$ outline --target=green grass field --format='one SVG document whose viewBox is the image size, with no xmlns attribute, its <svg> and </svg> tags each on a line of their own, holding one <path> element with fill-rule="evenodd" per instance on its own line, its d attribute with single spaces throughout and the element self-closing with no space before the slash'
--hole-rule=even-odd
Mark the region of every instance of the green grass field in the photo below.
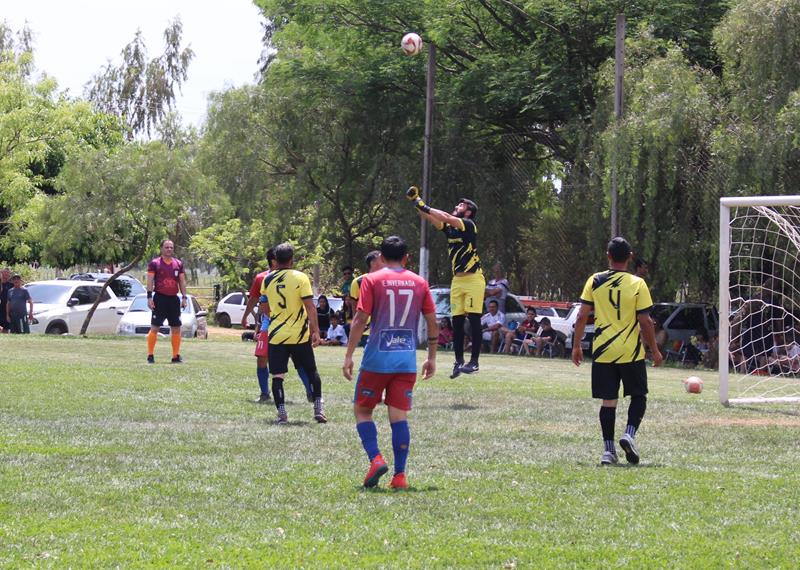
<svg viewBox="0 0 800 570">
<path fill-rule="evenodd" d="M 185 365 L 169 365 L 169 341 L 159 341 L 156 366 L 146 366 L 144 339 L 92 339 L 1 336 L 2 370 L 0 377 L 0 567 L 373 568 L 608 568 L 797 568 L 800 561 L 800 416 L 797 408 L 722 408 L 717 401 L 715 372 L 699 372 L 706 382 L 703 394 L 690 396 L 681 387 L 685 369 L 649 369 L 651 390 L 647 415 L 637 438 L 642 456 L 642 465 L 601 468 L 598 404 L 589 398 L 589 363 L 577 369 L 566 360 L 487 356 L 478 375 L 448 380 L 452 354 L 440 354 L 438 376 L 418 385 L 411 421 L 412 442 L 407 493 L 386 490 L 364 491 L 359 486 L 368 465 L 352 422 L 352 385 L 340 376 L 342 348 L 317 350 L 330 424 L 316 425 L 295 375 L 287 381 L 290 426 L 273 426 L 274 407 L 251 404 L 257 392 L 251 345 L 228 339 L 184 343 Z M 383 409 L 376 414 L 383 453 L 391 461 L 390 431 Z M 617 435 L 624 429 L 624 407 L 617 416 Z"/>
</svg>

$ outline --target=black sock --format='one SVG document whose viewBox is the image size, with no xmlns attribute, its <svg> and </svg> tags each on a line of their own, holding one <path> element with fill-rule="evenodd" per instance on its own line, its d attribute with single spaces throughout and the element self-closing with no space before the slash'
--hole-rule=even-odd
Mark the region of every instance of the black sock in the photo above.
<svg viewBox="0 0 800 570">
<path fill-rule="evenodd" d="M 646 409 L 646 396 L 643 395 L 631 396 L 631 401 L 628 410 L 628 426 L 632 426 L 634 430 L 638 430 L 640 424 L 644 416 Z"/>
<path fill-rule="evenodd" d="M 453 344 L 456 362 L 460 363 L 464 363 L 464 337 L 465 339 L 464 328 L 466 318 L 464 315 L 452 316 L 453 334 Z"/>
<path fill-rule="evenodd" d="M 478 363 L 482 342 L 481 317 L 480 313 L 469 313 L 468 318 L 470 323 L 472 344 L 471 353 L 471 362 Z"/>
<path fill-rule="evenodd" d="M 315 400 L 318 398 L 322 398 L 321 379 L 319 375 L 318 371 L 314 370 L 314 372 L 310 375 L 309 380 L 312 392 L 312 395 Z"/>
<path fill-rule="evenodd" d="M 613 441 L 614 437 L 615 425 L 616 407 L 611 407 L 601 406 L 599 416 L 601 426 L 602 434 L 604 441 Z"/>
<path fill-rule="evenodd" d="M 285 402 L 284 397 L 283 382 L 283 378 L 273 376 L 272 381 L 272 390 L 275 406 L 279 409 L 283 406 Z"/>
</svg>

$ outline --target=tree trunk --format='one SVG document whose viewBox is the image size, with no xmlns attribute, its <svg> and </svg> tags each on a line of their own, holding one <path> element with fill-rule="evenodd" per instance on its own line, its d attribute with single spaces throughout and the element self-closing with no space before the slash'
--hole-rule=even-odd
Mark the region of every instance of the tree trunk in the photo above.
<svg viewBox="0 0 800 570">
<path fill-rule="evenodd" d="M 86 316 L 79 333 L 82 336 L 86 336 L 86 332 L 97 307 L 101 301 L 103 294 L 107 289 L 111 282 L 124 273 L 128 271 L 138 263 L 143 258 L 146 246 L 146 239 L 145 244 L 141 250 L 131 262 L 115 273 L 104 283 L 98 296 Z"/>
</svg>

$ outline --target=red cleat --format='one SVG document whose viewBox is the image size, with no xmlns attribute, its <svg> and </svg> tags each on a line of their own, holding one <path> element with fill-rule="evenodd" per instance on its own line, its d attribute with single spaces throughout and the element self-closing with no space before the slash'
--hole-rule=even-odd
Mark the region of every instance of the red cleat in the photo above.
<svg viewBox="0 0 800 570">
<path fill-rule="evenodd" d="M 401 472 L 394 475 L 390 483 L 389 487 L 393 489 L 399 490 L 403 490 L 408 488 L 408 484 L 406 478 L 405 473 Z"/>
<path fill-rule="evenodd" d="M 371 462 L 369 469 L 365 477 L 363 487 L 370 488 L 377 486 L 380 479 L 388 470 L 388 467 L 385 461 L 379 453 Z"/>
</svg>

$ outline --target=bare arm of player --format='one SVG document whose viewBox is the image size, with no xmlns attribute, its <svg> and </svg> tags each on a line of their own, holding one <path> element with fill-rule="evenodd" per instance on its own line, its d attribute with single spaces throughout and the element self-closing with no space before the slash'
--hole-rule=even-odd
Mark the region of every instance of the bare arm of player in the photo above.
<svg viewBox="0 0 800 570">
<path fill-rule="evenodd" d="M 241 322 L 241 326 L 246 329 L 248 325 L 247 321 L 248 317 L 253 311 L 258 300 L 258 296 L 251 295 L 248 299 L 243 316 Z"/>
<path fill-rule="evenodd" d="M 318 318 L 316 307 L 314 304 L 313 299 L 307 298 L 302 300 L 303 301 L 308 317 L 312 346 L 315 347 L 319 346 L 320 342 L 320 336 Z"/>
<path fill-rule="evenodd" d="M 573 339 L 572 360 L 576 366 L 580 365 L 583 359 L 583 351 L 581 345 L 581 340 L 583 337 L 589 314 L 592 312 L 592 306 L 584 303 L 582 303 L 577 317 Z"/>
<path fill-rule="evenodd" d="M 184 307 L 187 305 L 188 300 L 187 296 L 186 283 L 185 273 L 180 273 L 179 278 L 179 286 L 182 297 L 181 302 L 181 306 Z"/>
<path fill-rule="evenodd" d="M 438 346 L 438 338 L 439 330 L 435 312 L 424 315 L 426 322 L 428 334 L 427 351 L 427 357 L 422 366 L 422 371 L 423 379 L 429 379 L 436 373 L 436 354 Z"/>
<path fill-rule="evenodd" d="M 154 274 L 148 271 L 146 281 L 146 290 L 148 293 L 148 298 L 147 303 L 149 308 L 152 310 L 154 309 L 154 302 L 152 298 L 152 293 L 154 290 Z"/>
<path fill-rule="evenodd" d="M 353 374 L 353 362 L 352 357 L 355 349 L 358 345 L 360 341 L 366 326 L 368 315 L 364 311 L 358 310 L 355 315 L 351 323 L 349 336 L 343 365 L 342 369 L 343 375 L 347 380 L 352 380 Z"/>
<path fill-rule="evenodd" d="M 653 323 L 648 313 L 641 313 L 637 316 L 644 341 L 650 347 L 655 367 L 660 366 L 663 360 L 663 357 L 658 347 L 655 336 L 655 331 Z"/>
</svg>

